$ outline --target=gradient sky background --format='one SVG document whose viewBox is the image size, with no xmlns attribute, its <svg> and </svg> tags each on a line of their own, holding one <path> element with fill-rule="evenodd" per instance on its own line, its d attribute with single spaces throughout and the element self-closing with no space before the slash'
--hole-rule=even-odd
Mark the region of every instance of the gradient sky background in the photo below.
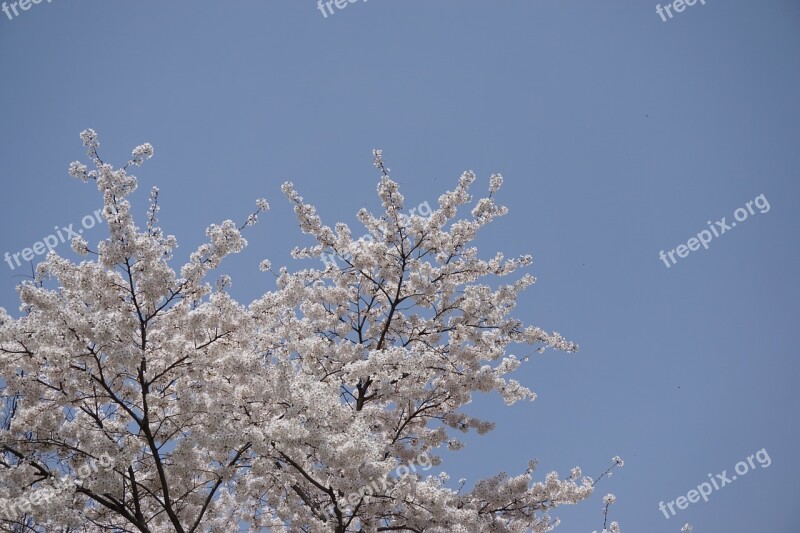
<svg viewBox="0 0 800 533">
<path fill-rule="evenodd" d="M 229 218 L 241 221 L 263 195 L 274 209 L 246 234 L 251 246 L 224 266 L 234 277 L 233 294 L 247 303 L 274 284 L 256 268 L 261 258 L 288 265 L 291 247 L 306 242 L 278 186 L 291 179 L 329 224 L 341 219 L 356 227 L 355 212 L 363 206 L 378 208 L 371 149 L 380 147 L 410 206 L 435 201 L 468 168 L 479 174 L 475 194 L 486 190 L 490 173 L 501 172 L 507 180 L 498 197 L 511 211 L 483 234 L 479 243 L 485 255 L 533 253 L 536 282 L 518 305 L 517 316 L 580 343 L 580 353 L 538 356 L 517 375 L 540 395 L 537 401 L 506 408 L 497 396 L 476 400 L 470 410 L 498 420 L 497 430 L 484 437 L 469 437 L 466 450 L 446 457 L 452 478 L 475 480 L 502 470 L 518 474 L 532 456 L 540 459 L 540 475 L 580 464 L 586 474 L 599 475 L 618 453 L 627 463 L 587 503 L 559 510 L 563 532 L 589 532 L 602 527 L 601 498 L 608 491 L 618 495 L 610 514 L 627 533 L 675 533 L 689 520 L 697 533 L 800 532 L 797 375 L 798 259 L 797 225 L 800 115 L 800 4 L 795 0 L 706 0 L 662 23 L 652 1 L 360 1 L 324 19 L 313 0 L 124 2 L 59 0 L 34 6 L 11 21 L 0 13 L 0 151 L 2 253 L 19 251 L 101 206 L 98 192 L 66 175 L 69 161 L 87 159 L 77 133 L 90 126 L 99 132 L 103 159 L 124 164 L 133 146 L 149 140 L 157 155 L 140 170 L 139 219 L 143 224 L 148 189 L 159 185 L 162 227 L 179 238 L 179 261 L 203 240 L 206 225 Z M 668 269 L 657 255 L 682 243 L 762 193 L 772 209 L 752 217 Z M 657 505 L 683 494 L 764 447 L 772 461 L 666 520 Z M 24 272 L 0 262 L 0 306 L 17 310 L 15 286 Z M 92 244 L 104 235 L 99 226 L 84 234 Z"/>
</svg>

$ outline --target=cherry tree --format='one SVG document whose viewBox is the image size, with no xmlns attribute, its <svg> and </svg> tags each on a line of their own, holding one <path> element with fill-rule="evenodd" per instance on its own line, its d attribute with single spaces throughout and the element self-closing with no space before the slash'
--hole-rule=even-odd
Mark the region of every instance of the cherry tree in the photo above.
<svg viewBox="0 0 800 533">
<path fill-rule="evenodd" d="M 292 250 L 296 259 L 318 258 L 324 253 L 334 253 L 343 262 L 293 271 L 262 261 L 261 270 L 275 277 L 275 288 L 245 305 L 228 295 L 229 276 L 213 274 L 223 259 L 247 246 L 242 231 L 270 207 L 264 199 L 241 226 L 229 220 L 207 227 L 207 239 L 177 272 L 172 265 L 176 239 L 158 227 L 158 191 L 154 187 L 144 229 L 135 225 L 128 196 L 137 189 L 137 179 L 127 171 L 153 156 L 149 143 L 136 148 L 125 167 L 116 168 L 100 159 L 95 131 L 81 133 L 92 166 L 73 162 L 69 174 L 98 186 L 109 235 L 93 249 L 81 236 L 72 240 L 73 250 L 87 258 L 78 263 L 52 252 L 36 268 L 34 278 L 19 285 L 20 318 L 0 309 L 0 374 L 4 404 L 0 443 L 0 525 L 11 531 L 123 531 L 188 533 L 197 531 L 348 532 L 404 531 L 434 533 L 545 532 L 559 525 L 552 510 L 590 497 L 595 482 L 576 467 L 565 477 L 552 472 L 535 479 L 535 460 L 514 475 L 501 474 L 477 481 L 470 490 L 449 484 L 436 451 L 462 449 L 458 434 L 490 432 L 493 422 L 469 416 L 463 409 L 476 393 L 497 392 L 507 404 L 536 398 L 532 391 L 509 376 L 537 350 L 576 351 L 578 346 L 559 335 L 524 323 L 511 315 L 521 294 L 535 279 L 524 271 L 532 257 L 482 257 L 472 243 L 478 231 L 508 211 L 494 200 L 503 178 L 493 174 L 486 196 L 472 202 L 473 172 L 464 173 L 429 217 L 403 215 L 403 197 L 376 150 L 382 213 L 357 212 L 367 234 L 356 239 L 346 223 L 328 227 L 290 182 L 282 187 L 312 245 Z"/>
</svg>

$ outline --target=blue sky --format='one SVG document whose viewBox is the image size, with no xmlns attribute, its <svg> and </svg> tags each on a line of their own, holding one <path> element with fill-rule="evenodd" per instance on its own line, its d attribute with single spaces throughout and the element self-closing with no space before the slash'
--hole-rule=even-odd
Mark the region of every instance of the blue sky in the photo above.
<svg viewBox="0 0 800 533">
<path fill-rule="evenodd" d="M 499 197 L 511 210 L 478 241 L 486 255 L 533 253 L 536 282 L 518 305 L 518 317 L 580 343 L 579 354 L 537 356 L 517 377 L 540 395 L 537 401 L 506 408 L 498 397 L 476 399 L 470 410 L 498 420 L 497 429 L 447 458 L 450 475 L 474 480 L 501 470 L 520 472 L 529 458 L 539 457 L 541 473 L 581 465 L 587 474 L 600 473 L 617 454 L 627 462 L 586 504 L 559 511 L 565 533 L 601 529 L 602 494 L 618 495 L 611 512 L 627 532 L 677 532 L 687 520 L 700 532 L 760 531 L 794 533 L 800 528 L 800 511 L 794 501 L 797 473 L 798 351 L 791 338 L 799 313 L 797 224 L 800 115 L 800 4 L 794 1 L 705 0 L 662 22 L 652 1 L 358 1 L 324 18 L 312 0 L 213 2 L 117 2 L 56 0 L 39 4 L 11 19 L 0 13 L 0 222 L 3 228 L 1 253 L 19 251 L 91 213 L 101 204 L 97 191 L 66 176 L 67 163 L 85 156 L 77 134 L 88 126 L 99 131 L 104 159 L 124 163 L 132 147 L 149 140 L 157 155 L 140 170 L 139 214 L 144 215 L 148 188 L 159 185 L 162 227 L 179 238 L 181 259 L 201 241 L 208 223 L 247 216 L 257 197 L 266 196 L 274 209 L 246 235 L 252 246 L 225 265 L 235 280 L 231 293 L 248 302 L 273 284 L 256 266 L 266 256 L 276 265 L 291 263 L 288 250 L 305 241 L 278 186 L 290 179 L 328 222 L 354 223 L 360 206 L 377 207 L 371 149 L 380 147 L 410 206 L 435 201 L 465 170 L 474 169 L 484 190 L 493 171 L 507 179 Z M 657 507 L 682 495 L 763 448 L 773 464 L 752 471 L 667 520 Z M 668 268 L 658 257 L 693 237 L 763 193 L 770 204 Z M 0 263 L 0 306 L 17 309 L 15 287 L 25 270 Z M 103 237 L 98 226 L 84 232 L 90 243 Z"/>
</svg>

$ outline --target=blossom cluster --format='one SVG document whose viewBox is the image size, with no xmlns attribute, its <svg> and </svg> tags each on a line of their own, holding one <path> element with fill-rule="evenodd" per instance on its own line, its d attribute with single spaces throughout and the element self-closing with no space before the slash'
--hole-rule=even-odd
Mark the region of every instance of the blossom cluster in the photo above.
<svg viewBox="0 0 800 533">
<path fill-rule="evenodd" d="M 497 393 L 508 405 L 537 395 L 510 375 L 540 350 L 577 351 L 577 344 L 513 316 L 516 302 L 536 278 L 525 272 L 532 257 L 483 256 L 474 245 L 477 234 L 508 211 L 495 200 L 503 181 L 497 174 L 490 179 L 488 195 L 473 202 L 471 191 L 476 175 L 466 171 L 428 216 L 402 215 L 403 197 L 378 152 L 380 214 L 362 208 L 357 217 L 371 239 L 354 239 L 347 224 L 326 225 L 289 182 L 282 188 L 295 210 L 301 231 L 311 236 L 315 244 L 292 251 L 296 258 L 319 258 L 322 253 L 351 254 L 344 269 L 273 270 L 266 258 L 260 266 L 275 275 L 275 287 L 245 304 L 228 294 L 229 276 L 208 280 L 226 257 L 248 246 L 242 232 L 270 207 L 263 199 L 244 225 L 225 220 L 208 226 L 205 240 L 180 267 L 172 265 L 177 239 L 157 227 L 158 190 L 152 189 L 146 228 L 136 226 L 129 198 L 139 183 L 128 171 L 153 155 L 152 145 L 140 145 L 126 166 L 118 169 L 100 159 L 98 134 L 89 129 L 81 134 L 91 164 L 73 163 L 69 172 L 81 181 L 94 183 L 101 195 L 108 234 L 80 264 L 52 252 L 36 268 L 35 279 L 20 284 L 21 317 L 0 309 L 0 374 L 4 376 L 5 428 L 0 430 L 6 466 L 0 469 L 0 485 L 18 487 L 17 497 L 28 497 L 48 484 L 59 465 L 74 465 L 80 457 L 111 457 L 114 469 L 63 489 L 45 513 L 34 514 L 29 530 L 45 531 L 92 526 L 91 530 L 188 531 L 238 531 L 242 523 L 256 531 L 321 533 L 390 530 L 442 532 L 542 533 L 559 524 L 552 514 L 559 506 L 579 503 L 592 495 L 595 483 L 576 467 L 566 479 L 554 471 L 539 477 L 533 461 L 517 475 L 501 474 L 476 481 L 471 491 L 446 487 L 447 473 L 426 477 L 398 474 L 398 466 L 415 462 L 441 467 L 440 449 L 461 450 L 460 434 L 491 431 L 493 422 L 467 414 L 465 407 L 477 393 Z M 87 252 L 90 245 L 81 240 L 75 248 Z"/>
</svg>

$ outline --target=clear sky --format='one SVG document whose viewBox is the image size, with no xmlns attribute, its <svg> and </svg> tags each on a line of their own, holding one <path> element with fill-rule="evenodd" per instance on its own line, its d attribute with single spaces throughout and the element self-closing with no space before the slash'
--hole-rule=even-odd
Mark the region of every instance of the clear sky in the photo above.
<svg viewBox="0 0 800 533">
<path fill-rule="evenodd" d="M 559 511 L 565 533 L 601 529 L 602 494 L 618 495 L 611 512 L 627 533 L 675 533 L 688 520 L 698 533 L 795 533 L 800 530 L 797 378 L 798 260 L 797 214 L 800 195 L 800 4 L 795 0 L 700 0 L 663 21 L 651 0 L 482 1 L 463 0 L 355 2 L 324 17 L 313 0 L 124 2 L 55 0 L 34 5 L 10 19 L 0 12 L 0 154 L 2 253 L 22 251 L 61 227 L 81 228 L 81 220 L 101 204 L 96 190 L 66 176 L 69 161 L 86 158 L 77 133 L 88 127 L 98 130 L 105 159 L 123 164 L 133 147 L 149 140 L 157 155 L 140 170 L 139 212 L 144 222 L 147 189 L 160 186 L 162 227 L 179 238 L 181 260 L 202 240 L 207 223 L 244 218 L 260 195 L 274 207 L 246 236 L 252 245 L 225 266 L 234 278 L 233 294 L 247 303 L 273 283 L 256 268 L 261 257 L 286 265 L 290 248 L 305 241 L 278 186 L 288 178 L 330 223 L 340 220 L 353 224 L 360 206 L 377 207 L 371 149 L 380 147 L 410 206 L 435 201 L 467 169 L 475 170 L 485 191 L 492 171 L 507 179 L 499 197 L 511 210 L 479 239 L 485 255 L 533 253 L 536 282 L 518 305 L 518 317 L 580 343 L 580 353 L 539 355 L 516 376 L 540 395 L 537 401 L 506 408 L 496 396 L 476 400 L 470 410 L 498 420 L 497 429 L 448 458 L 451 477 L 473 480 L 501 471 L 521 472 L 529 458 L 539 457 L 542 474 L 580 464 L 586 474 L 600 474 L 617 454 L 627 462 L 586 504 Z M 736 465 L 764 448 L 772 464 L 755 468 L 667 520 L 657 506 L 687 493 L 724 469 L 730 479 Z M 17 310 L 16 285 L 27 271 L 0 262 L 0 306 Z M 724 217 L 730 226 L 735 213 L 748 217 L 695 251 L 676 248 Z M 96 226 L 83 234 L 94 244 L 104 233 Z M 674 264 L 659 259 L 660 250 L 673 251 Z"/>
</svg>

